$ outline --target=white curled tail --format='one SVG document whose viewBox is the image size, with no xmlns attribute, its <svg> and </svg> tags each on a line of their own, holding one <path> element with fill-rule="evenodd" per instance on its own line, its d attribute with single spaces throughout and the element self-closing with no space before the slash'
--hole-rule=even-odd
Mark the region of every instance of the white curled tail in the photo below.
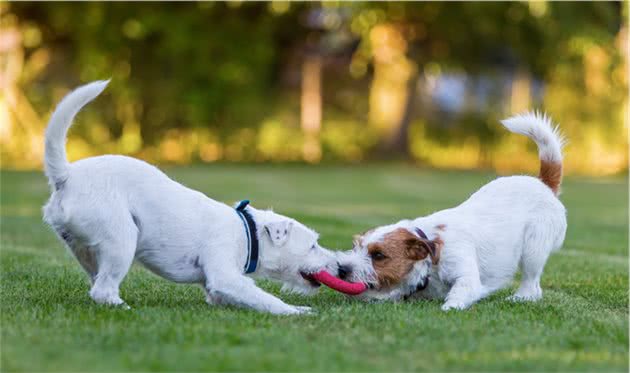
<svg viewBox="0 0 630 373">
<path fill-rule="evenodd" d="M 560 186 L 562 179 L 562 148 L 565 142 L 564 138 L 561 134 L 557 125 L 554 125 L 549 117 L 545 114 L 535 112 L 518 115 L 501 121 L 504 126 L 512 132 L 522 134 L 532 139 L 538 146 L 541 163 L 539 178 L 557 195 L 559 194 Z"/>
<path fill-rule="evenodd" d="M 68 130 L 76 114 L 88 103 L 100 94 L 105 88 L 110 80 L 105 81 L 96 81 L 80 87 L 76 89 L 64 97 L 62 101 L 58 104 L 50 119 L 46 130 L 45 139 L 45 172 L 50 184 L 53 188 L 58 189 L 65 181 L 68 177 L 68 171 L 69 165 L 66 154 L 65 147 L 66 138 Z"/>
</svg>

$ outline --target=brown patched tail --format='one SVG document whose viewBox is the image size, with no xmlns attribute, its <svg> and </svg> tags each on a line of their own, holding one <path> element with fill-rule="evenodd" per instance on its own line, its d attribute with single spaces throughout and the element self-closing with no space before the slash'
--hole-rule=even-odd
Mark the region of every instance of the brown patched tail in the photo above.
<svg viewBox="0 0 630 373">
<path fill-rule="evenodd" d="M 532 139 L 538 146 L 541 163 L 539 177 L 557 196 L 560 191 L 560 186 L 562 179 L 562 148 L 565 141 L 558 129 L 547 115 L 536 113 L 528 113 L 512 117 L 501 122 L 506 128 L 512 132 L 522 134 Z"/>
<path fill-rule="evenodd" d="M 562 182 L 562 163 L 555 162 L 549 161 L 541 160 L 541 164 L 540 168 L 539 177 L 543 183 L 544 183 L 557 195 L 559 194 L 561 182 Z"/>
</svg>

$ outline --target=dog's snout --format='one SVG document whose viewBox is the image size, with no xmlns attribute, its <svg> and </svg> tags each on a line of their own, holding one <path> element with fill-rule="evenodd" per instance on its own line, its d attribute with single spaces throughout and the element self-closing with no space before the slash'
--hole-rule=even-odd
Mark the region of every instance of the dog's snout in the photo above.
<svg viewBox="0 0 630 373">
<path fill-rule="evenodd" d="M 348 265 L 346 265 L 338 264 L 338 277 L 341 279 L 346 279 L 352 272 L 352 267 Z"/>
</svg>

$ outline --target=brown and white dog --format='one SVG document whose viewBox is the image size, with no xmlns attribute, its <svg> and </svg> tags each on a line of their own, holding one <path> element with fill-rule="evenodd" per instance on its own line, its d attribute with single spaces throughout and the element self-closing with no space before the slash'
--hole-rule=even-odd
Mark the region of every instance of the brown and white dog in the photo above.
<svg viewBox="0 0 630 373">
<path fill-rule="evenodd" d="M 367 299 L 386 299 L 397 300 L 408 296 L 445 299 L 442 310 L 465 309 L 477 301 L 510 284 L 519 266 L 524 274 L 519 288 L 509 299 L 516 301 L 535 301 L 542 297 L 540 278 L 550 253 L 560 248 L 564 240 L 567 225 L 565 208 L 557 197 L 562 176 L 562 138 L 547 116 L 536 114 L 525 114 L 505 120 L 501 123 L 510 131 L 528 136 L 537 143 L 541 162 L 540 177 L 516 176 L 498 178 L 484 186 L 459 206 L 412 220 L 403 220 L 393 224 L 375 228 L 355 238 L 353 250 L 339 254 L 338 260 L 345 276 L 350 281 L 367 283 L 371 288 L 360 296 Z"/>
</svg>

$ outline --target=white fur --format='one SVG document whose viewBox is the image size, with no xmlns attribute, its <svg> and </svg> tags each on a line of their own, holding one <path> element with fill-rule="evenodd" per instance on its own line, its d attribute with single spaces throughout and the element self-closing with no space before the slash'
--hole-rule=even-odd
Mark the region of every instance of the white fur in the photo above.
<svg viewBox="0 0 630 373">
<path fill-rule="evenodd" d="M 66 134 L 74 117 L 82 107 L 103 91 L 108 82 L 95 82 L 76 89 L 63 99 L 52 116 L 46 132 L 45 168 L 51 184 L 52 194 L 44 209 L 44 219 L 67 245 L 89 276 L 92 286 L 89 294 L 97 303 L 127 306 L 119 296 L 119 286 L 135 259 L 160 276 L 176 282 L 203 284 L 209 304 L 230 304 L 278 314 L 297 314 L 309 312 L 310 308 L 289 305 L 259 288 L 251 278 L 243 273 L 247 249 L 247 240 L 243 223 L 233 208 L 213 200 L 172 180 L 155 167 L 137 159 L 113 154 L 85 159 L 72 163 L 67 162 L 64 146 Z M 335 273 L 337 266 L 334 254 L 318 245 L 318 234 L 297 221 L 273 212 L 246 207 L 256 222 L 260 244 L 259 269 L 251 276 L 282 281 L 284 288 L 309 293 L 315 289 L 299 274 L 314 272 L 325 268 Z"/>
<path fill-rule="evenodd" d="M 530 138 L 537 144 L 539 151 L 539 158 L 542 160 L 557 163 L 561 163 L 563 158 L 562 155 L 562 148 L 566 142 L 559 129 L 558 125 L 553 124 L 552 120 L 544 113 L 534 112 L 530 112 L 511 117 L 500 122 L 511 132 L 524 135 Z"/>
<path fill-rule="evenodd" d="M 510 284 L 519 266 L 523 272 L 520 287 L 510 299 L 515 301 L 526 300 L 534 301 L 541 298 L 540 278 L 550 253 L 560 248 L 564 240 L 567 225 L 565 208 L 550 188 L 537 178 L 526 176 L 501 177 L 484 186 L 459 206 L 412 220 L 404 220 L 394 224 L 378 227 L 362 238 L 361 244 L 349 252 L 338 254 L 339 264 L 353 268 L 350 280 L 374 283 L 374 270 L 367 254 L 367 244 L 381 241 L 386 234 L 398 228 L 404 228 L 413 233 L 416 226 L 426 233 L 429 239 L 439 236 L 444 242 L 439 263 L 433 267 L 429 258 L 417 262 L 403 282 L 394 288 L 380 291 L 370 290 L 363 294 L 364 298 L 396 300 L 411 294 L 421 297 L 445 299 L 442 310 L 465 309 L 477 301 Z M 562 139 L 546 117 L 534 114 L 512 117 L 502 123 L 511 131 L 524 134 L 534 139 L 540 148 L 540 158 L 558 162 L 562 159 L 561 151 Z M 429 278 L 429 286 L 423 291 L 415 292 L 418 285 Z M 444 225 L 443 231 L 437 226 Z"/>
</svg>

